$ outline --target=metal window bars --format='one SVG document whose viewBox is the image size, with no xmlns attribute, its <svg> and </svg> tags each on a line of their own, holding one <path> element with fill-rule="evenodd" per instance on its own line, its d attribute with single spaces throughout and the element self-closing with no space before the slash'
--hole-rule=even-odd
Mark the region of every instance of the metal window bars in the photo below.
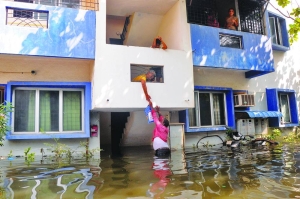
<svg viewBox="0 0 300 199">
<path fill-rule="evenodd" d="M 259 2 L 255 1 L 243 0 L 238 0 L 239 8 L 240 21 L 241 31 L 254 33 L 259 34 L 264 34 L 262 18 L 263 17 L 262 10 L 262 6 Z"/>
<path fill-rule="evenodd" d="M 190 23 L 208 26 L 219 27 L 218 16 L 218 12 L 220 15 L 223 10 L 217 10 L 217 0 L 186 0 L 187 13 L 187 17 L 188 23 Z M 238 7 L 240 22 L 241 31 L 254 33 L 259 34 L 264 34 L 263 23 L 262 19 L 263 15 L 263 6 L 266 1 L 264 0 L 238 0 Z"/>
<path fill-rule="evenodd" d="M 11 7 L 7 7 L 6 10 L 6 25 L 19 26 L 29 27 L 42 28 L 48 28 L 48 11 L 33 10 L 16 8 Z"/>
<path fill-rule="evenodd" d="M 76 9 L 93 10 L 98 11 L 99 9 L 99 4 L 98 0 L 10 0 L 20 2 L 37 4 L 48 5 L 63 7 L 73 8 Z"/>
</svg>

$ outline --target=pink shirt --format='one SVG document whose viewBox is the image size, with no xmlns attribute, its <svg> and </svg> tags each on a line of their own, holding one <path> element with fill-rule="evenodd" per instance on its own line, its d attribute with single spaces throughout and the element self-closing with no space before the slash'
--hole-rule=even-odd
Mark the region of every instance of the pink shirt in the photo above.
<svg viewBox="0 0 300 199">
<path fill-rule="evenodd" d="M 158 114 L 156 114 L 154 109 L 151 110 L 151 111 L 155 125 L 155 127 L 153 131 L 153 134 L 152 141 L 157 137 L 161 138 L 164 142 L 167 142 L 168 135 L 169 129 L 162 124 L 163 118 L 164 120 L 163 116 L 160 116 L 158 120 L 157 115 Z"/>
</svg>

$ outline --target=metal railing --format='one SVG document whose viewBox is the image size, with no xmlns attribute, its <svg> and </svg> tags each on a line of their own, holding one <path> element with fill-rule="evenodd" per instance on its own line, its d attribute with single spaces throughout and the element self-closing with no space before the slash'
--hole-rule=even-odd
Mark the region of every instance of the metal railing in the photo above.
<svg viewBox="0 0 300 199">
<path fill-rule="evenodd" d="M 208 26 L 216 27 L 220 27 L 219 22 L 218 15 L 225 12 L 217 6 L 218 1 L 214 0 L 186 0 L 187 11 L 187 15 L 188 23 L 190 23 Z M 262 18 L 263 20 L 263 4 L 266 2 L 263 0 L 252 0 L 254 1 L 246 0 L 238 0 L 238 8 L 240 20 L 240 30 L 244 32 L 249 32 L 259 34 L 264 34 L 263 23 Z M 221 27 L 224 28 L 226 27 Z"/>
<path fill-rule="evenodd" d="M 29 27 L 44 28 L 48 28 L 48 11 L 31 10 L 27 9 L 23 9 L 17 8 L 7 7 L 6 10 L 6 25 L 19 26 Z"/>
<path fill-rule="evenodd" d="M 8 1 L 13 1 L 20 2 L 38 4 L 55 6 L 72 8 L 76 9 L 93 10 L 98 11 L 99 9 L 99 4 L 98 0 L 10 0 Z"/>
</svg>

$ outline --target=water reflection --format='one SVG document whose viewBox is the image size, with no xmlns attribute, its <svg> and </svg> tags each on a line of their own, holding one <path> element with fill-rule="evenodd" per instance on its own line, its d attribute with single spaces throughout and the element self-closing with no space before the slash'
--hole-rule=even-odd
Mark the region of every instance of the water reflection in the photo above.
<svg viewBox="0 0 300 199">
<path fill-rule="evenodd" d="M 23 161 L 1 161 L 2 168 L 0 182 L 1 188 L 0 193 L 4 193 L 5 198 L 39 198 L 43 199 L 52 198 L 73 198 L 130 199 L 164 198 L 168 199 L 219 198 L 253 198 L 257 199 L 270 198 L 300 198 L 300 146 L 284 145 L 274 147 L 250 148 L 246 147 L 239 151 L 232 151 L 227 147 L 203 149 L 191 149 L 172 151 L 169 158 L 159 158 L 155 157 L 151 148 L 135 147 L 122 149 L 123 156 L 111 158 L 109 154 L 101 153 L 101 162 L 96 163 L 76 161 L 68 165 L 58 167 L 51 164 L 42 164 L 32 163 L 29 167 Z"/>
<path fill-rule="evenodd" d="M 99 166 L 99 161 L 93 165 L 83 161 L 81 164 L 72 164 L 72 165 L 59 168 L 52 164 L 31 164 L 30 166 L 24 165 L 23 161 L 20 159 L 18 160 L 10 161 L 8 166 L 2 170 L 3 172 L 3 180 L 1 184 L 3 188 L 3 191 L 0 198 L 41 198 L 45 199 L 60 198 L 74 198 L 75 194 L 77 198 L 85 198 L 90 199 L 94 198 L 95 191 L 100 189 L 103 184 L 103 180 L 100 176 L 101 169 Z M 7 164 L 7 160 L 1 163 Z"/>
<path fill-rule="evenodd" d="M 156 178 L 158 178 L 158 181 L 154 183 L 150 183 L 150 187 L 147 192 L 147 196 L 153 197 L 156 198 L 160 198 L 160 197 L 163 193 L 164 192 L 166 187 L 171 180 L 169 177 L 172 173 L 169 166 L 169 158 L 164 158 L 154 157 L 154 161 L 152 167 L 152 168 L 154 171 L 153 173 Z"/>
</svg>

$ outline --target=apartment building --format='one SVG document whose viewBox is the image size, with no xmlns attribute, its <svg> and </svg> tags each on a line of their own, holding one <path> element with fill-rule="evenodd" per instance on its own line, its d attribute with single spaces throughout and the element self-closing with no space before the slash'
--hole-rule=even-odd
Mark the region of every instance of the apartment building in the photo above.
<svg viewBox="0 0 300 199">
<path fill-rule="evenodd" d="M 0 1 L 1 16 L 0 41 L 0 81 L 2 100 L 11 102 L 14 107 L 9 123 L 11 128 L 7 135 L 0 155 L 5 155 L 12 147 L 16 154 L 22 154 L 24 149 L 30 145 L 37 152 L 44 147 L 43 143 L 56 138 L 76 149 L 80 141 L 88 141 L 90 149 L 98 147 L 114 151 L 120 146 L 151 145 L 153 124 L 148 124 L 144 111 L 147 103 L 140 83 L 131 81 L 135 77 L 150 69 L 156 71 L 156 79 L 146 84 L 154 105 L 160 105 L 163 114 L 170 119 L 171 126 L 182 126 L 184 147 L 194 147 L 199 140 L 208 135 L 225 136 L 226 127 L 238 130 L 246 134 L 261 134 L 266 132 L 269 127 L 280 127 L 289 130 L 298 124 L 298 73 L 297 64 L 299 60 L 295 54 L 298 48 L 297 43 L 290 47 L 288 40 L 287 27 L 288 21 L 281 15 L 272 10 L 266 1 L 254 0 L 191 0 L 181 1 L 177 0 L 151 1 L 129 0 L 73 1 Z M 224 25 L 229 7 L 233 9 L 240 22 L 237 30 L 226 29 Z M 169 48 L 165 50 L 150 47 L 155 36 L 161 36 Z M 213 137 L 209 137 L 209 142 L 220 142 Z"/>
</svg>

